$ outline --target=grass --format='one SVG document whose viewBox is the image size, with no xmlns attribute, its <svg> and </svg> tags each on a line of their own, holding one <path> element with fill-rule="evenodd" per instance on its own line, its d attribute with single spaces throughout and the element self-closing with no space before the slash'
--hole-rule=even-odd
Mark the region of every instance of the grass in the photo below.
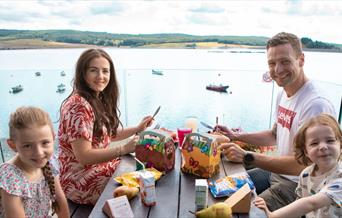
<svg viewBox="0 0 342 218">
<path fill-rule="evenodd" d="M 13 40 L 1 40 L 0 43 L 0 49 L 22 49 L 41 48 L 74 48 L 89 47 L 94 45 L 75 44 L 67 43 L 54 42 L 50 41 L 45 41 L 38 39 L 17 39 Z"/>
</svg>

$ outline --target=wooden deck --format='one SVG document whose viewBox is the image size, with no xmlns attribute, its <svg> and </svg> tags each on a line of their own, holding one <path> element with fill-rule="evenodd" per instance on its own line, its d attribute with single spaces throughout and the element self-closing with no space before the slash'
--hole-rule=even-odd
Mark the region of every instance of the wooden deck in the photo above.
<svg viewBox="0 0 342 218">
<path fill-rule="evenodd" d="M 180 170 L 181 158 L 180 152 L 177 149 L 176 156 L 176 160 L 175 169 L 161 178 L 156 184 L 157 205 L 153 207 L 146 207 L 141 203 L 139 195 L 130 201 L 131 206 L 135 217 L 158 218 L 191 217 L 189 218 L 196 217 L 188 211 L 195 211 L 195 193 L 194 189 L 195 185 L 195 179 L 200 178 L 193 175 L 185 174 Z M 102 212 L 102 208 L 106 200 L 112 198 L 113 190 L 120 185 L 112 179 L 110 179 L 94 208 L 87 206 L 80 206 L 76 205 L 77 208 L 73 211 L 72 217 L 86 217 L 89 215 L 90 218 L 103 218 L 108 217 Z M 220 174 L 215 176 L 213 179 L 221 178 L 227 175 L 231 175 L 237 173 L 242 173 L 246 171 L 241 164 L 233 164 L 222 158 L 220 169 Z M 122 160 L 113 177 L 120 175 L 125 172 L 135 171 L 135 161 L 130 155 L 122 156 Z M 234 214 L 235 217 L 266 217 L 264 212 L 253 205 L 252 206 L 249 214 Z M 210 205 L 216 202 L 222 201 L 225 199 L 214 199 L 209 192 L 208 199 Z"/>
</svg>

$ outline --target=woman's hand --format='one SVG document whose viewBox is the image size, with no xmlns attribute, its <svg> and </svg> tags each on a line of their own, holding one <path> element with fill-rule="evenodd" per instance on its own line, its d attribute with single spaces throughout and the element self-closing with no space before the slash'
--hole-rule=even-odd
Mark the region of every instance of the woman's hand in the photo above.
<svg viewBox="0 0 342 218">
<path fill-rule="evenodd" d="M 138 141 L 139 137 L 139 135 L 138 137 L 137 135 L 133 137 L 132 140 L 130 140 L 127 144 L 123 145 L 122 144 L 120 155 L 123 155 L 134 152 L 135 151 L 135 147 Z"/>
<path fill-rule="evenodd" d="M 272 217 L 272 213 L 269 210 L 266 204 L 266 203 L 263 198 L 259 197 L 256 197 L 256 198 L 253 203 L 254 203 L 254 205 L 260 209 L 264 210 L 268 218 L 271 218 Z"/>
<path fill-rule="evenodd" d="M 146 118 L 145 116 L 137 126 L 136 129 L 137 127 L 137 132 L 141 132 L 145 130 L 148 127 L 152 125 L 153 121 L 153 120 L 152 116 L 146 116 Z"/>
</svg>

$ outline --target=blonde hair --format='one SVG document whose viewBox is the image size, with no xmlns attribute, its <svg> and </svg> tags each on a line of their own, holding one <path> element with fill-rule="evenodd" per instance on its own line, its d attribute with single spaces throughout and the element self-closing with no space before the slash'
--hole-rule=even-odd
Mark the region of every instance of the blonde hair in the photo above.
<svg viewBox="0 0 342 218">
<path fill-rule="evenodd" d="M 48 113 L 39 108 L 35 107 L 20 107 L 10 115 L 9 128 L 9 135 L 11 140 L 14 141 L 16 137 L 18 131 L 28 128 L 32 126 L 43 126 L 48 125 L 50 128 L 53 135 L 54 135 L 53 126 L 50 118 Z M 53 214 L 59 210 L 59 206 L 57 202 L 55 197 L 56 193 L 55 189 L 54 178 L 52 174 L 51 166 L 50 166 L 49 161 L 42 169 L 45 178 L 48 184 L 51 196 L 52 204 L 52 208 Z"/>
<path fill-rule="evenodd" d="M 333 116 L 326 114 L 323 113 L 319 115 L 310 119 L 303 124 L 303 125 L 299 130 L 294 138 L 295 157 L 298 163 L 303 164 L 307 166 L 312 163 L 310 159 L 305 155 L 305 145 L 306 139 L 305 137 L 307 129 L 315 125 L 322 125 L 329 126 L 333 131 L 337 140 L 340 142 L 340 147 L 342 150 L 342 134 L 341 129 L 339 125 Z M 341 156 L 340 154 L 340 158 L 341 160 Z"/>
</svg>

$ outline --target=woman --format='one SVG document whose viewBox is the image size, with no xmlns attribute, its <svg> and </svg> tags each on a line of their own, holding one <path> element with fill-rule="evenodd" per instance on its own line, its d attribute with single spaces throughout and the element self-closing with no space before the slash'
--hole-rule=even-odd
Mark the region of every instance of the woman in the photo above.
<svg viewBox="0 0 342 218">
<path fill-rule="evenodd" d="M 119 95 L 118 84 L 115 74 L 113 62 L 108 54 L 103 49 L 90 49 L 83 52 L 77 62 L 72 94 L 63 101 L 60 111 L 61 115 L 58 135 L 59 137 L 59 144 L 60 178 L 62 187 L 68 199 L 80 204 L 95 204 L 106 184 L 118 165 L 120 155 L 126 154 L 135 150 L 135 141 L 133 140 L 126 145 L 109 148 L 110 140 L 121 140 L 129 137 L 151 125 L 152 121 L 152 116 L 145 117 L 137 126 L 123 129 L 122 124 L 119 119 L 118 104 Z"/>
</svg>

